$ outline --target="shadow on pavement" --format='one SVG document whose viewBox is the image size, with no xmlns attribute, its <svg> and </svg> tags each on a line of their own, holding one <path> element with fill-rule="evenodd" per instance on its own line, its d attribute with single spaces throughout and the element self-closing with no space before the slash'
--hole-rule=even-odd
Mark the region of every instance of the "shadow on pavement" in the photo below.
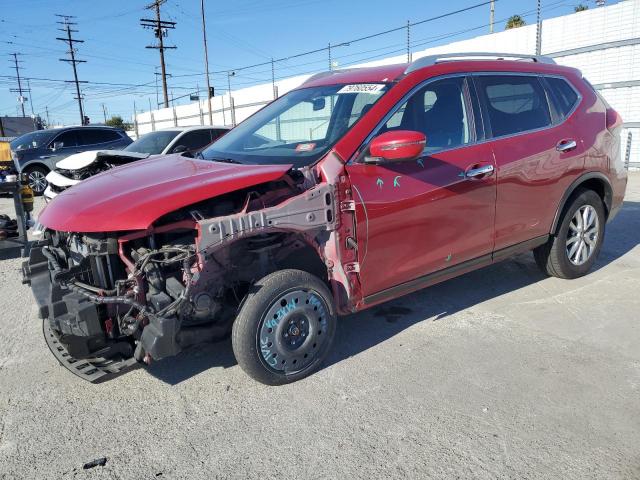
<svg viewBox="0 0 640 480">
<path fill-rule="evenodd" d="M 340 318 L 332 351 L 325 363 L 325 367 L 342 361 L 391 338 L 414 324 L 425 321 L 438 321 L 472 306 L 533 284 L 546 277 L 538 270 L 531 254 L 523 254 L 509 260 L 481 269 L 386 303 L 366 311 Z M 229 367 L 236 364 L 229 338 L 214 344 L 204 344 L 190 349 L 175 358 L 153 364 L 149 369 L 150 373 L 165 382 L 174 385 L 213 367 Z M 598 270 L 624 255 L 640 243 L 640 202 L 624 202 L 623 208 L 615 219 L 607 226 L 605 242 L 595 266 Z"/>
</svg>

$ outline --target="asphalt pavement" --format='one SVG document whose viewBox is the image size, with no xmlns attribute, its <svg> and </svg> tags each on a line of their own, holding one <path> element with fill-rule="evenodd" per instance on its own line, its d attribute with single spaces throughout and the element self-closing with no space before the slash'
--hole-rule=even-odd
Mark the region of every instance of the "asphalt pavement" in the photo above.
<svg viewBox="0 0 640 480">
<path fill-rule="evenodd" d="M 0 479 L 54 479 L 302 478 L 307 479 L 450 478 L 640 479 L 640 180 L 638 172 L 631 177 L 624 208 L 607 229 L 605 244 L 593 273 L 573 281 L 545 278 L 536 268 L 531 255 L 524 255 L 340 320 L 334 350 L 324 368 L 309 378 L 284 387 L 267 387 L 250 380 L 235 363 L 229 340 L 195 347 L 174 358 L 140 368 L 98 385 L 86 383 L 59 366 L 46 346 L 29 287 L 20 284 L 20 258 L 0 259 Z M 10 212 L 11 199 L 0 197 L 0 213 Z M 83 465 L 94 460 L 96 465 L 84 470 Z"/>
</svg>

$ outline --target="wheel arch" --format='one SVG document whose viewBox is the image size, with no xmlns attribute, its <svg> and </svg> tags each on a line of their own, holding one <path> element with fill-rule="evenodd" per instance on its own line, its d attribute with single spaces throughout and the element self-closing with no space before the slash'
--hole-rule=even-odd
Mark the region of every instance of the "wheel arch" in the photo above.
<svg viewBox="0 0 640 480">
<path fill-rule="evenodd" d="M 33 160 L 25 164 L 21 169 L 22 172 L 26 172 L 26 171 L 35 167 L 39 167 L 44 169 L 48 172 L 47 173 L 51 171 L 51 168 L 45 163 L 37 160 Z"/>
<path fill-rule="evenodd" d="M 608 219 L 611 209 L 613 194 L 612 186 L 608 178 L 602 172 L 589 172 L 582 175 L 572 182 L 565 192 L 557 208 L 551 228 L 550 233 L 555 234 L 557 230 L 562 214 L 573 194 L 580 188 L 587 189 L 594 191 L 599 195 L 603 202 L 605 210 L 605 214 Z"/>
</svg>

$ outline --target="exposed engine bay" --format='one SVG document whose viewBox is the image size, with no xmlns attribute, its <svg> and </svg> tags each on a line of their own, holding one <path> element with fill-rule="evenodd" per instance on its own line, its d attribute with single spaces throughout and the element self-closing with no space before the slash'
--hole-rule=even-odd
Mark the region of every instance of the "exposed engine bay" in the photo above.
<svg viewBox="0 0 640 480">
<path fill-rule="evenodd" d="M 336 187 L 326 183 L 317 184 L 312 173 L 291 170 L 280 180 L 237 191 L 177 210 L 159 219 L 146 231 L 103 233 L 77 233 L 46 230 L 44 239 L 33 246 L 29 260 L 23 266 L 25 278 L 31 283 L 44 323 L 45 337 L 52 351 L 61 363 L 76 374 L 91 381 L 98 381 L 108 373 L 114 373 L 136 362 L 150 363 L 177 354 L 188 345 L 223 337 L 228 334 L 242 300 L 256 280 L 278 269 L 303 267 L 329 283 L 324 248 L 336 227 Z"/>
</svg>

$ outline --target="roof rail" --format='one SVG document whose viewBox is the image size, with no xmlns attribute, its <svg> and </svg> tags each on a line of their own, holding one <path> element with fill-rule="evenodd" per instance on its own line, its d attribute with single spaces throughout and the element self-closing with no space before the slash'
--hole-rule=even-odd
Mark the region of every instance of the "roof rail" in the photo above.
<svg viewBox="0 0 640 480">
<path fill-rule="evenodd" d="M 553 64 L 557 63 L 550 57 L 524 54 L 504 53 L 478 52 L 467 52 L 463 53 L 447 53 L 431 55 L 419 58 L 410 64 L 405 71 L 405 75 L 422 68 L 449 61 L 464 60 L 473 60 L 492 59 L 501 60 L 508 59 L 532 61 L 538 63 Z"/>
</svg>

